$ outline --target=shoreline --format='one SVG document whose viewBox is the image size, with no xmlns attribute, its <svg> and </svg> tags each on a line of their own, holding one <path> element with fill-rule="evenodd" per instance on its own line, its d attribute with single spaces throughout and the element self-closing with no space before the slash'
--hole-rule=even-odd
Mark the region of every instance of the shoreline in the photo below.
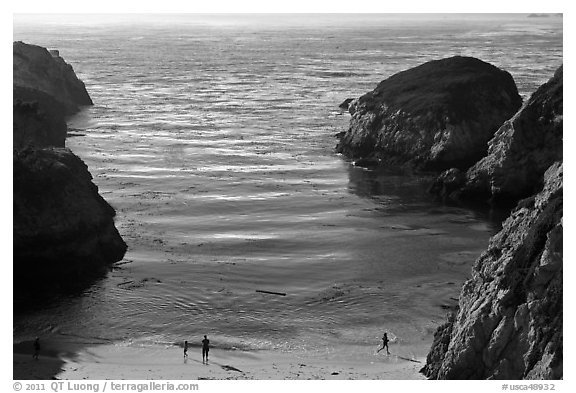
<svg viewBox="0 0 576 393">
<path fill-rule="evenodd" d="M 85 346 L 52 340 L 48 340 L 42 344 L 39 360 L 32 359 L 32 342 L 25 342 L 14 345 L 13 362 L 13 376 L 15 380 L 37 379 L 42 380 L 54 379 L 71 380 L 102 380 L 106 379 L 127 380 L 380 380 L 423 380 L 427 379 L 418 372 L 425 362 L 424 356 L 414 359 L 401 355 L 368 353 L 364 358 L 353 357 L 341 352 L 337 352 L 329 355 L 314 353 L 288 353 L 269 350 L 246 351 L 212 348 L 209 364 L 202 364 L 200 351 L 193 347 L 187 359 L 183 358 L 181 346 L 176 345 L 134 346 L 126 343 L 104 344 Z"/>
</svg>

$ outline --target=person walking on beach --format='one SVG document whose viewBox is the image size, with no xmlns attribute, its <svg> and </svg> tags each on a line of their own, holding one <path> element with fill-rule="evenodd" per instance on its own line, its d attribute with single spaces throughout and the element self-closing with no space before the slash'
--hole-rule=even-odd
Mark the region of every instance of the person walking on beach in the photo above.
<svg viewBox="0 0 576 393">
<path fill-rule="evenodd" d="M 202 341 L 202 351 L 203 363 L 208 362 L 209 343 L 209 340 L 206 335 L 204 335 L 204 339 Z"/>
<path fill-rule="evenodd" d="M 188 350 L 188 341 L 185 341 L 184 344 L 184 358 L 187 358 L 188 356 L 187 352 Z"/>
<path fill-rule="evenodd" d="M 34 350 L 33 359 L 38 360 L 40 348 L 40 345 L 39 338 L 37 337 L 34 342 L 33 345 Z"/>
<path fill-rule="evenodd" d="M 388 345 L 389 340 L 387 336 L 387 332 L 385 332 L 382 338 L 383 342 L 383 346 L 376 352 L 378 352 L 386 348 L 387 353 L 388 355 L 390 354 L 389 350 Z"/>
</svg>

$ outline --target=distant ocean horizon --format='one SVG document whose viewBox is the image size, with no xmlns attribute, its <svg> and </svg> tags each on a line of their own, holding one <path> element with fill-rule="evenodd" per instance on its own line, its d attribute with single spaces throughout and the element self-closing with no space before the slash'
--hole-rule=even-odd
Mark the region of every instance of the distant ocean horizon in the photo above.
<svg viewBox="0 0 576 393">
<path fill-rule="evenodd" d="M 383 331 L 388 331 L 396 351 L 406 357 L 425 357 L 434 333 L 455 301 L 475 262 L 501 224 L 499 212 L 442 204 L 426 193 L 430 178 L 388 168 L 371 172 L 354 166 L 349 160 L 335 153 L 335 134 L 347 128 L 349 116 L 337 107 L 343 100 L 363 95 L 389 76 L 428 61 L 456 55 L 473 56 L 510 72 L 525 101 L 563 62 L 562 16 L 534 18 L 517 14 L 388 15 L 146 15 L 136 18 L 125 15 L 92 16 L 14 15 L 13 39 L 58 50 L 84 83 L 95 104 L 69 119 L 68 147 L 86 162 L 103 197 L 117 210 L 116 224 L 129 249 L 122 263 L 80 295 L 57 299 L 44 309 L 14 315 L 14 342 L 26 341 L 38 335 L 57 335 L 77 343 L 106 342 L 138 346 L 169 345 L 207 333 L 216 347 L 357 358 L 372 356 Z M 256 290 L 283 292 L 287 296 L 274 296 Z"/>
</svg>

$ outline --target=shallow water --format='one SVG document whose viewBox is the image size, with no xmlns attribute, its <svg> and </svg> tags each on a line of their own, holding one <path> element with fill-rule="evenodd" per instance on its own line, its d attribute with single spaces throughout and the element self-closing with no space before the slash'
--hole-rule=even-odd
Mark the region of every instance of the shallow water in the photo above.
<svg viewBox="0 0 576 393">
<path fill-rule="evenodd" d="M 102 195 L 117 209 L 116 225 L 129 246 L 124 262 L 80 296 L 61 299 L 45 310 L 14 317 L 15 341 L 40 334 L 56 333 L 79 341 L 118 342 L 130 345 L 169 344 L 208 334 L 217 348 L 274 349 L 295 353 L 331 353 L 346 348 L 357 355 L 378 346 L 383 329 L 389 330 L 394 346 L 422 354 L 455 298 L 472 265 L 498 227 L 499 219 L 484 212 L 441 205 L 425 193 L 429 178 L 382 170 L 376 173 L 358 168 L 334 152 L 335 133 L 345 129 L 349 118 L 336 108 L 345 98 L 361 95 L 387 76 L 429 60 L 457 54 L 472 55 L 511 71 L 524 97 L 549 78 L 562 61 L 562 19 L 537 20 L 511 16 L 489 19 L 404 21 L 393 18 L 341 23 L 326 17 L 318 27 L 303 23 L 247 25 L 226 22 L 202 24 L 196 18 L 182 16 L 169 24 L 107 24 L 59 26 L 15 19 L 14 39 L 58 49 L 85 84 L 95 104 L 69 120 L 71 131 L 82 135 L 67 139 L 67 145 L 86 162 Z M 256 289 L 283 292 L 286 297 L 257 293 Z"/>
</svg>

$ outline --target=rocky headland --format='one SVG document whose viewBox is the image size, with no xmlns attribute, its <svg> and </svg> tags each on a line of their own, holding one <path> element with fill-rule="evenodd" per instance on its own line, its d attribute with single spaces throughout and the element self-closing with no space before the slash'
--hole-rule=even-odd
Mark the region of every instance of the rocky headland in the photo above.
<svg viewBox="0 0 576 393">
<path fill-rule="evenodd" d="M 504 121 L 510 118 L 520 107 L 522 103 L 512 76 L 507 72 L 475 58 L 458 56 L 429 62 L 396 74 L 383 81 L 372 91 L 349 103 L 351 118 L 349 130 L 340 135 L 337 151 L 355 160 L 409 166 L 417 169 L 439 171 L 454 167 L 463 169 L 467 168 L 486 155 L 488 142 Z"/>
<path fill-rule="evenodd" d="M 78 111 L 80 106 L 92 105 L 93 103 L 82 81 L 77 78 L 72 66 L 64 61 L 57 50 L 49 51 L 41 46 L 31 45 L 18 41 L 13 43 L 13 85 L 22 88 L 26 88 L 44 93 L 64 106 L 67 114 L 72 114 Z"/>
<path fill-rule="evenodd" d="M 22 300 L 35 292 L 49 289 L 58 291 L 75 290 L 82 287 L 92 279 L 105 273 L 108 265 L 123 258 L 126 247 L 114 224 L 115 211 L 99 194 L 85 163 L 68 149 L 62 148 L 29 149 L 14 150 L 13 159 L 13 236 L 15 301 Z"/>
<path fill-rule="evenodd" d="M 127 248 L 114 225 L 115 211 L 99 194 L 86 165 L 65 146 L 66 130 L 66 116 L 78 111 L 81 106 L 93 104 L 82 82 L 78 80 L 72 68 L 55 52 L 50 53 L 44 48 L 15 41 L 14 45 L 13 124 L 13 234 L 14 298 L 15 310 L 25 307 L 48 294 L 81 289 L 95 278 L 102 275 L 110 264 L 122 259 Z"/>
<path fill-rule="evenodd" d="M 369 167 L 385 164 L 407 165 L 420 170 L 443 171 L 431 187 L 432 192 L 447 199 L 462 202 L 471 200 L 509 206 L 518 203 L 500 232 L 492 238 L 488 248 L 474 264 L 472 278 L 463 285 L 456 312 L 449 314 L 447 322 L 438 328 L 425 367 L 420 371 L 431 379 L 558 379 L 563 377 L 563 167 L 562 163 L 563 99 L 562 67 L 522 105 L 514 82 L 508 73 L 473 58 L 455 57 L 427 63 L 395 75 L 380 83 L 376 89 L 349 103 L 350 128 L 340 135 L 337 150 L 356 160 L 356 164 Z"/>
<path fill-rule="evenodd" d="M 81 106 L 92 105 L 92 101 L 87 92 L 84 83 L 78 79 L 71 65 L 67 64 L 59 55 L 58 51 L 49 51 L 45 48 L 20 42 L 13 42 L 13 147 L 19 149 L 29 146 L 46 147 L 51 146 L 64 147 L 67 133 L 66 117 L 77 112 Z"/>
<path fill-rule="evenodd" d="M 563 377 L 563 164 L 557 161 L 545 173 L 543 190 L 531 198 L 520 203 L 503 225 L 503 229 L 492 238 L 488 248 L 475 263 L 471 279 L 464 284 L 459 299 L 459 311 L 448 318 L 448 322 L 437 330 L 433 344 L 422 372 L 430 379 L 559 379 Z"/>
<path fill-rule="evenodd" d="M 519 111 L 502 125 L 488 144 L 488 154 L 464 172 L 455 167 L 441 174 L 430 190 L 444 198 L 463 200 L 475 199 L 499 204 L 516 202 L 522 198 L 530 196 L 542 188 L 543 175 L 552 163 L 563 159 L 563 67 L 561 66 L 549 81 L 536 90 Z"/>
<path fill-rule="evenodd" d="M 472 278 L 464 284 L 459 300 L 459 312 L 448 317 L 448 322 L 437 330 L 423 373 L 433 379 L 559 379 L 563 377 L 563 169 L 562 161 L 563 129 L 563 70 L 561 66 L 552 78 L 538 89 L 515 115 L 503 124 L 489 143 L 488 154 L 465 172 L 455 168 L 446 171 L 439 176 L 432 188 L 434 192 L 451 199 L 462 200 L 468 199 L 489 200 L 495 204 L 518 203 L 511 215 L 504 223 L 501 231 L 491 239 L 489 247 L 475 263 Z"/>
</svg>

